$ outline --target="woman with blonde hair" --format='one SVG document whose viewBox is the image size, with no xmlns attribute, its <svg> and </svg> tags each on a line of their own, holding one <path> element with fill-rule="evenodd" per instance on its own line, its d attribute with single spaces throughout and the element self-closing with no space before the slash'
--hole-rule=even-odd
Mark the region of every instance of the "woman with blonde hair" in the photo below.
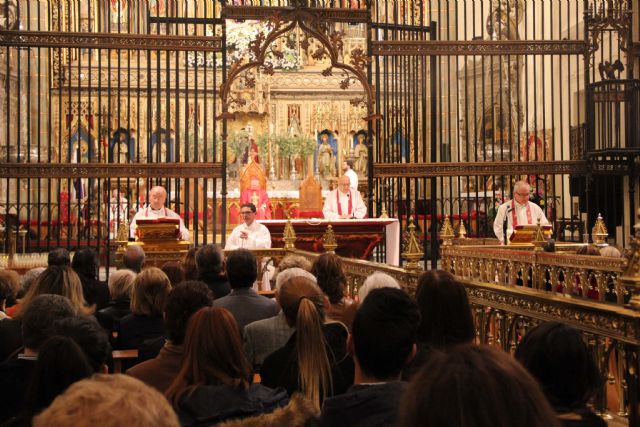
<svg viewBox="0 0 640 427">
<path fill-rule="evenodd" d="M 124 317 L 131 313 L 130 304 L 131 306 L 131 296 L 136 275 L 133 271 L 127 269 L 123 269 L 115 272 L 109 276 L 108 285 L 111 299 L 106 307 L 96 312 L 96 318 L 102 327 L 112 336 L 114 331 L 117 330 L 120 320 Z"/>
<path fill-rule="evenodd" d="M 165 394 L 176 410 L 183 426 L 200 425 L 212 425 L 228 419 L 241 418 L 271 412 L 277 408 L 286 405 L 288 398 L 286 392 L 281 389 L 274 390 L 260 384 L 250 385 L 251 377 L 251 368 L 244 354 L 239 328 L 232 314 L 224 308 L 212 307 L 204 307 L 195 313 L 189 321 L 184 342 L 184 351 L 181 368 Z"/>
<path fill-rule="evenodd" d="M 164 335 L 165 329 L 163 318 L 163 313 L 171 286 L 169 279 L 163 271 L 155 267 L 150 267 L 140 272 L 134 280 L 130 306 L 132 312 L 120 320 L 117 342 L 116 347 L 120 349 L 140 349 L 146 341 L 152 341 Z M 158 348 L 155 354 L 146 354 L 143 360 L 157 356 Z"/>
<path fill-rule="evenodd" d="M 288 323 L 295 331 L 285 346 L 268 356 L 261 367 L 262 383 L 270 387 L 282 386 L 286 388 L 290 395 L 299 390 L 319 408 L 324 398 L 337 394 L 344 393 L 353 382 L 354 367 L 353 362 L 346 348 L 347 329 L 341 322 L 326 323 L 323 304 L 324 296 L 319 287 L 306 277 L 293 277 L 283 284 L 279 293 L 279 301 Z"/>
</svg>

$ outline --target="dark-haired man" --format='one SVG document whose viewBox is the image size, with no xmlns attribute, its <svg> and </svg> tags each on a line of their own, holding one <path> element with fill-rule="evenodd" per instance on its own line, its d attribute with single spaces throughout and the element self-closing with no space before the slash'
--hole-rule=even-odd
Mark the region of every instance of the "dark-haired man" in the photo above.
<svg viewBox="0 0 640 427">
<path fill-rule="evenodd" d="M 145 361 L 127 370 L 126 373 L 142 381 L 163 393 L 168 389 L 180 369 L 183 352 L 183 343 L 188 322 L 191 316 L 200 309 L 211 305 L 212 295 L 207 285 L 199 281 L 187 281 L 176 285 L 169 294 L 164 313 L 164 320 L 168 337 L 156 358 Z"/>
<path fill-rule="evenodd" d="M 228 237 L 225 248 L 226 250 L 242 248 L 247 249 L 266 249 L 271 247 L 271 238 L 270 233 L 266 226 L 255 221 L 256 217 L 256 206 L 252 203 L 245 203 L 241 205 L 240 214 L 244 223 L 237 226 Z"/>
<path fill-rule="evenodd" d="M 196 253 L 195 258 L 199 280 L 205 283 L 209 288 L 213 294 L 214 299 L 220 298 L 229 294 L 231 290 L 228 280 L 224 274 L 223 268 L 224 255 L 219 245 L 215 244 L 209 244 L 199 248 Z"/>
<path fill-rule="evenodd" d="M 325 400 L 320 417 L 320 425 L 325 426 L 365 426 L 370 427 L 395 425 L 399 404 L 408 383 L 399 381 L 402 368 L 415 354 L 417 330 L 420 316 L 416 302 L 401 289 L 383 288 L 371 291 L 356 313 L 347 343 L 349 349 L 353 356 L 355 367 L 354 385 L 345 393 Z"/>
<path fill-rule="evenodd" d="M 229 310 L 235 318 L 242 333 L 245 326 L 250 323 L 255 321 L 272 317 L 277 315 L 279 311 L 279 307 L 276 302 L 257 293 L 252 287 L 257 277 L 257 261 L 253 253 L 245 249 L 238 249 L 228 254 L 226 261 L 226 273 L 232 290 L 230 294 L 220 299 L 216 299 L 213 304 L 214 307 L 220 307 Z"/>
</svg>

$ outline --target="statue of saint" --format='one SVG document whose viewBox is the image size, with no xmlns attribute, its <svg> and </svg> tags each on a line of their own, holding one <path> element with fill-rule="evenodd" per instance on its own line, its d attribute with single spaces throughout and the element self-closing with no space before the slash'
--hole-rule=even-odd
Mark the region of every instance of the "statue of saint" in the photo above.
<svg viewBox="0 0 640 427">
<path fill-rule="evenodd" d="M 354 165 L 354 170 L 360 175 L 365 176 L 367 175 L 368 159 L 368 149 L 364 142 L 366 138 L 366 133 L 357 133 L 356 136 L 357 143 L 354 149 L 354 154 L 355 158 Z"/>
<path fill-rule="evenodd" d="M 329 142 L 329 133 L 323 132 L 320 136 L 321 142 L 318 147 L 317 158 L 319 175 L 324 178 L 335 177 L 336 175 L 336 162 L 333 148 Z"/>
</svg>

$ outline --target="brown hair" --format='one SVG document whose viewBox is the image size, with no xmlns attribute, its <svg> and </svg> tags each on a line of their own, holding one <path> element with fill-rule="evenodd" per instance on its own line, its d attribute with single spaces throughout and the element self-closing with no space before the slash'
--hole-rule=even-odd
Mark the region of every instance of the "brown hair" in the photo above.
<svg viewBox="0 0 640 427">
<path fill-rule="evenodd" d="M 168 294 L 171 289 L 171 284 L 166 274 L 158 268 L 154 267 L 150 267 L 139 273 L 134 280 L 130 306 L 132 313 L 140 315 L 152 316 L 161 316 L 165 306 Z"/>
<path fill-rule="evenodd" d="M 195 247 L 190 249 L 184 256 L 182 260 L 182 267 L 185 273 L 185 280 L 196 280 L 198 276 L 198 271 L 196 263 L 196 252 L 199 250 Z"/>
<path fill-rule="evenodd" d="M 447 425 L 453 425 L 461 427 L 560 427 L 556 417 L 535 379 L 514 359 L 504 352 L 489 347 L 467 344 L 454 347 L 449 353 L 434 350 L 418 375 L 413 379 L 406 392 L 400 408 L 398 427 L 433 427 Z"/>
<path fill-rule="evenodd" d="M 88 379 L 82 380 L 73 384 L 61 395 L 56 398 L 51 405 L 33 420 L 33 427 L 61 427 L 71 425 L 78 427 L 90 427 L 98 425 L 105 427 L 114 427 L 124 425 L 131 427 L 153 426 L 162 427 L 179 427 L 178 419 L 171 407 L 158 391 L 134 378 L 123 374 L 98 374 Z"/>
<path fill-rule="evenodd" d="M 182 397 L 192 392 L 199 386 L 206 385 L 225 384 L 243 389 L 249 387 L 251 369 L 244 352 L 239 329 L 234 317 L 227 309 L 215 307 L 204 307 L 195 313 L 189 321 L 184 342 L 184 352 L 182 360 L 182 366 L 171 385 L 165 393 L 170 402 L 177 408 Z"/>
<path fill-rule="evenodd" d="M 174 286 L 184 281 L 185 281 L 185 273 L 180 263 L 176 261 L 169 261 L 162 264 L 161 270 L 166 274 L 169 279 L 172 286 Z"/>
<path fill-rule="evenodd" d="M 346 277 L 344 273 L 342 261 L 340 257 L 332 253 L 325 253 L 316 258 L 310 272 L 316 276 L 318 285 L 328 297 L 331 304 L 337 304 L 341 302 L 344 297 L 344 289 L 346 282 Z"/>
<path fill-rule="evenodd" d="M 87 307 L 84 297 L 82 285 L 79 277 L 75 271 L 69 266 L 62 266 L 54 265 L 48 267 L 41 273 L 25 295 L 21 300 L 21 304 L 20 313 L 23 313 L 31 301 L 36 297 L 43 294 L 51 294 L 64 296 L 69 299 L 77 314 L 83 315 L 90 314 L 95 310 L 95 306 Z"/>
<path fill-rule="evenodd" d="M 310 279 L 299 276 L 290 279 L 283 284 L 279 293 L 279 301 L 288 323 L 296 328 L 296 351 L 298 362 L 301 391 L 319 407 L 321 401 L 325 395 L 331 391 L 332 387 L 331 369 L 326 349 L 322 326 L 324 322 L 323 299 L 322 291 Z"/>
</svg>

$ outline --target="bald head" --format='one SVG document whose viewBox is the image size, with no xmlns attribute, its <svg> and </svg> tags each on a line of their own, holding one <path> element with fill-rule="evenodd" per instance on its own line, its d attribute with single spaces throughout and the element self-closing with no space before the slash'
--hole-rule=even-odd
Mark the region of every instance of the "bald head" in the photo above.
<svg viewBox="0 0 640 427">
<path fill-rule="evenodd" d="M 123 257 L 123 263 L 124 267 L 137 273 L 141 271 L 145 261 L 145 253 L 142 247 L 138 245 L 131 245 L 126 247 Z"/>
<path fill-rule="evenodd" d="M 161 186 L 154 186 L 150 191 L 149 195 L 151 208 L 155 210 L 160 209 L 164 206 L 167 196 L 166 190 Z"/>
<path fill-rule="evenodd" d="M 339 178 L 338 183 L 338 188 L 340 192 L 345 193 L 345 194 L 349 192 L 350 184 L 350 180 L 348 176 L 344 175 Z"/>
</svg>

